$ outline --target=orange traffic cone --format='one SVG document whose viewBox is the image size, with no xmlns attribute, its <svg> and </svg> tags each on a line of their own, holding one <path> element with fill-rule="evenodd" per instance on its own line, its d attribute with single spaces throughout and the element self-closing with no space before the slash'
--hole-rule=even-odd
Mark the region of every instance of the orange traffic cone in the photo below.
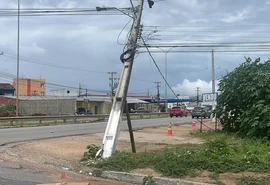
<svg viewBox="0 0 270 185">
<path fill-rule="evenodd" d="M 172 127 L 171 122 L 168 127 L 167 134 L 167 136 L 172 136 Z"/>
<path fill-rule="evenodd" d="M 66 179 L 67 177 L 67 176 L 66 172 L 62 172 L 61 177 L 61 179 Z"/>
<path fill-rule="evenodd" d="M 192 125 L 192 127 L 196 127 L 196 123 L 195 120 L 193 120 Z"/>
</svg>

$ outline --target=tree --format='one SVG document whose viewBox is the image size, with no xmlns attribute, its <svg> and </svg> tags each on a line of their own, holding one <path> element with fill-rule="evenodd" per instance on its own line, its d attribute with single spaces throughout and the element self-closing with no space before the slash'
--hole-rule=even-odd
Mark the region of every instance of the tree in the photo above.
<svg viewBox="0 0 270 185">
<path fill-rule="evenodd" d="M 224 130 L 231 132 L 236 132 L 242 135 L 253 137 L 265 137 L 270 138 L 270 60 L 262 63 L 258 57 L 254 62 L 250 58 L 246 58 L 246 62 L 245 62 L 221 79 L 219 84 L 219 88 L 220 94 L 218 98 L 218 104 L 216 110 L 216 114 L 217 118 L 219 118 Z"/>
</svg>

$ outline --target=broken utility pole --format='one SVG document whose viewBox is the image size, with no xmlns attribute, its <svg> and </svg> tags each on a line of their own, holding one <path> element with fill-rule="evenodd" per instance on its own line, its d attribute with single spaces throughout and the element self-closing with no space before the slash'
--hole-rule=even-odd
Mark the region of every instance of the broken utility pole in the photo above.
<svg viewBox="0 0 270 185">
<path fill-rule="evenodd" d="M 103 140 L 102 147 L 97 153 L 96 156 L 101 156 L 102 158 L 106 158 L 110 157 L 115 150 L 115 148 L 120 131 L 120 126 L 122 119 L 123 110 L 127 105 L 126 101 L 129 84 L 133 65 L 134 58 L 137 46 L 137 42 L 140 30 L 140 24 L 142 15 L 144 0 L 138 0 L 138 6 L 134 10 L 134 14 L 133 19 L 134 19 L 130 35 L 128 41 L 127 50 L 122 54 L 120 58 L 123 64 L 123 68 L 122 71 L 121 76 L 115 97 L 113 100 L 113 103 L 106 129 Z"/>
</svg>

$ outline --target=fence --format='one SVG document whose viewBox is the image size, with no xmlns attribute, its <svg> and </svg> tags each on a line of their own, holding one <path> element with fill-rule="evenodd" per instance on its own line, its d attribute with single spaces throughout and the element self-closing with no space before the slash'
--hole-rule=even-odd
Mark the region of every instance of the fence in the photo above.
<svg viewBox="0 0 270 185">
<path fill-rule="evenodd" d="M 105 121 L 109 118 L 109 114 L 102 114 L 98 115 L 80 115 L 54 116 L 34 116 L 14 117 L 0 117 L 0 125 L 1 127 L 20 126 L 36 126 L 53 125 L 57 124 L 80 123 L 96 122 L 101 121 Z M 139 114 L 137 113 L 133 113 L 135 114 L 130 114 L 131 119 L 138 119 L 166 117 L 170 116 L 169 115 L 168 113 L 143 113 Z M 125 119 L 126 115 L 124 113 L 123 115 L 123 119 Z"/>
</svg>

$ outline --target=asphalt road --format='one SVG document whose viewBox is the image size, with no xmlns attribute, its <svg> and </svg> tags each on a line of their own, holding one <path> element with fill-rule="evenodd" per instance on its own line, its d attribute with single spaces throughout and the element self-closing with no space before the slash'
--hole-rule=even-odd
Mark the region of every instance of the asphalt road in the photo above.
<svg viewBox="0 0 270 185">
<path fill-rule="evenodd" d="M 61 125 L 50 126 L 36 127 L 13 128 L 5 129 L 0 129 L 0 146 L 11 143 L 31 140 L 42 139 L 57 137 L 88 134 L 95 133 L 104 132 L 106 127 L 107 122 L 98 122 L 96 123 L 87 123 L 81 124 Z M 172 123 L 177 123 L 192 122 L 191 117 L 187 117 L 177 118 L 172 118 L 151 119 L 137 120 L 132 120 L 133 129 L 138 129 L 147 127 L 162 126 L 167 125 L 171 122 Z M 122 125 L 122 129 L 127 130 L 127 124 L 123 121 Z"/>
<path fill-rule="evenodd" d="M 96 123 L 75 124 L 69 125 L 61 125 L 38 127 L 12 128 L 6 129 L 0 129 L 0 152 L 4 152 L 4 145 L 24 141 L 28 141 L 33 140 L 51 138 L 68 136 L 81 135 L 95 133 L 104 132 L 106 127 L 107 122 L 98 122 Z M 15 164 L 11 164 L 0 160 L 0 185 L 34 185 L 38 183 L 49 183 L 51 180 L 42 172 L 25 169 L 22 169 Z M 172 124 L 179 123 L 183 123 L 192 121 L 191 117 L 184 117 L 180 118 L 170 118 L 152 119 L 136 120 L 132 120 L 133 129 L 139 129 L 149 127 L 161 126 L 165 126 L 172 122 Z M 127 124 L 123 120 L 122 126 L 122 130 L 127 130 Z"/>
</svg>

